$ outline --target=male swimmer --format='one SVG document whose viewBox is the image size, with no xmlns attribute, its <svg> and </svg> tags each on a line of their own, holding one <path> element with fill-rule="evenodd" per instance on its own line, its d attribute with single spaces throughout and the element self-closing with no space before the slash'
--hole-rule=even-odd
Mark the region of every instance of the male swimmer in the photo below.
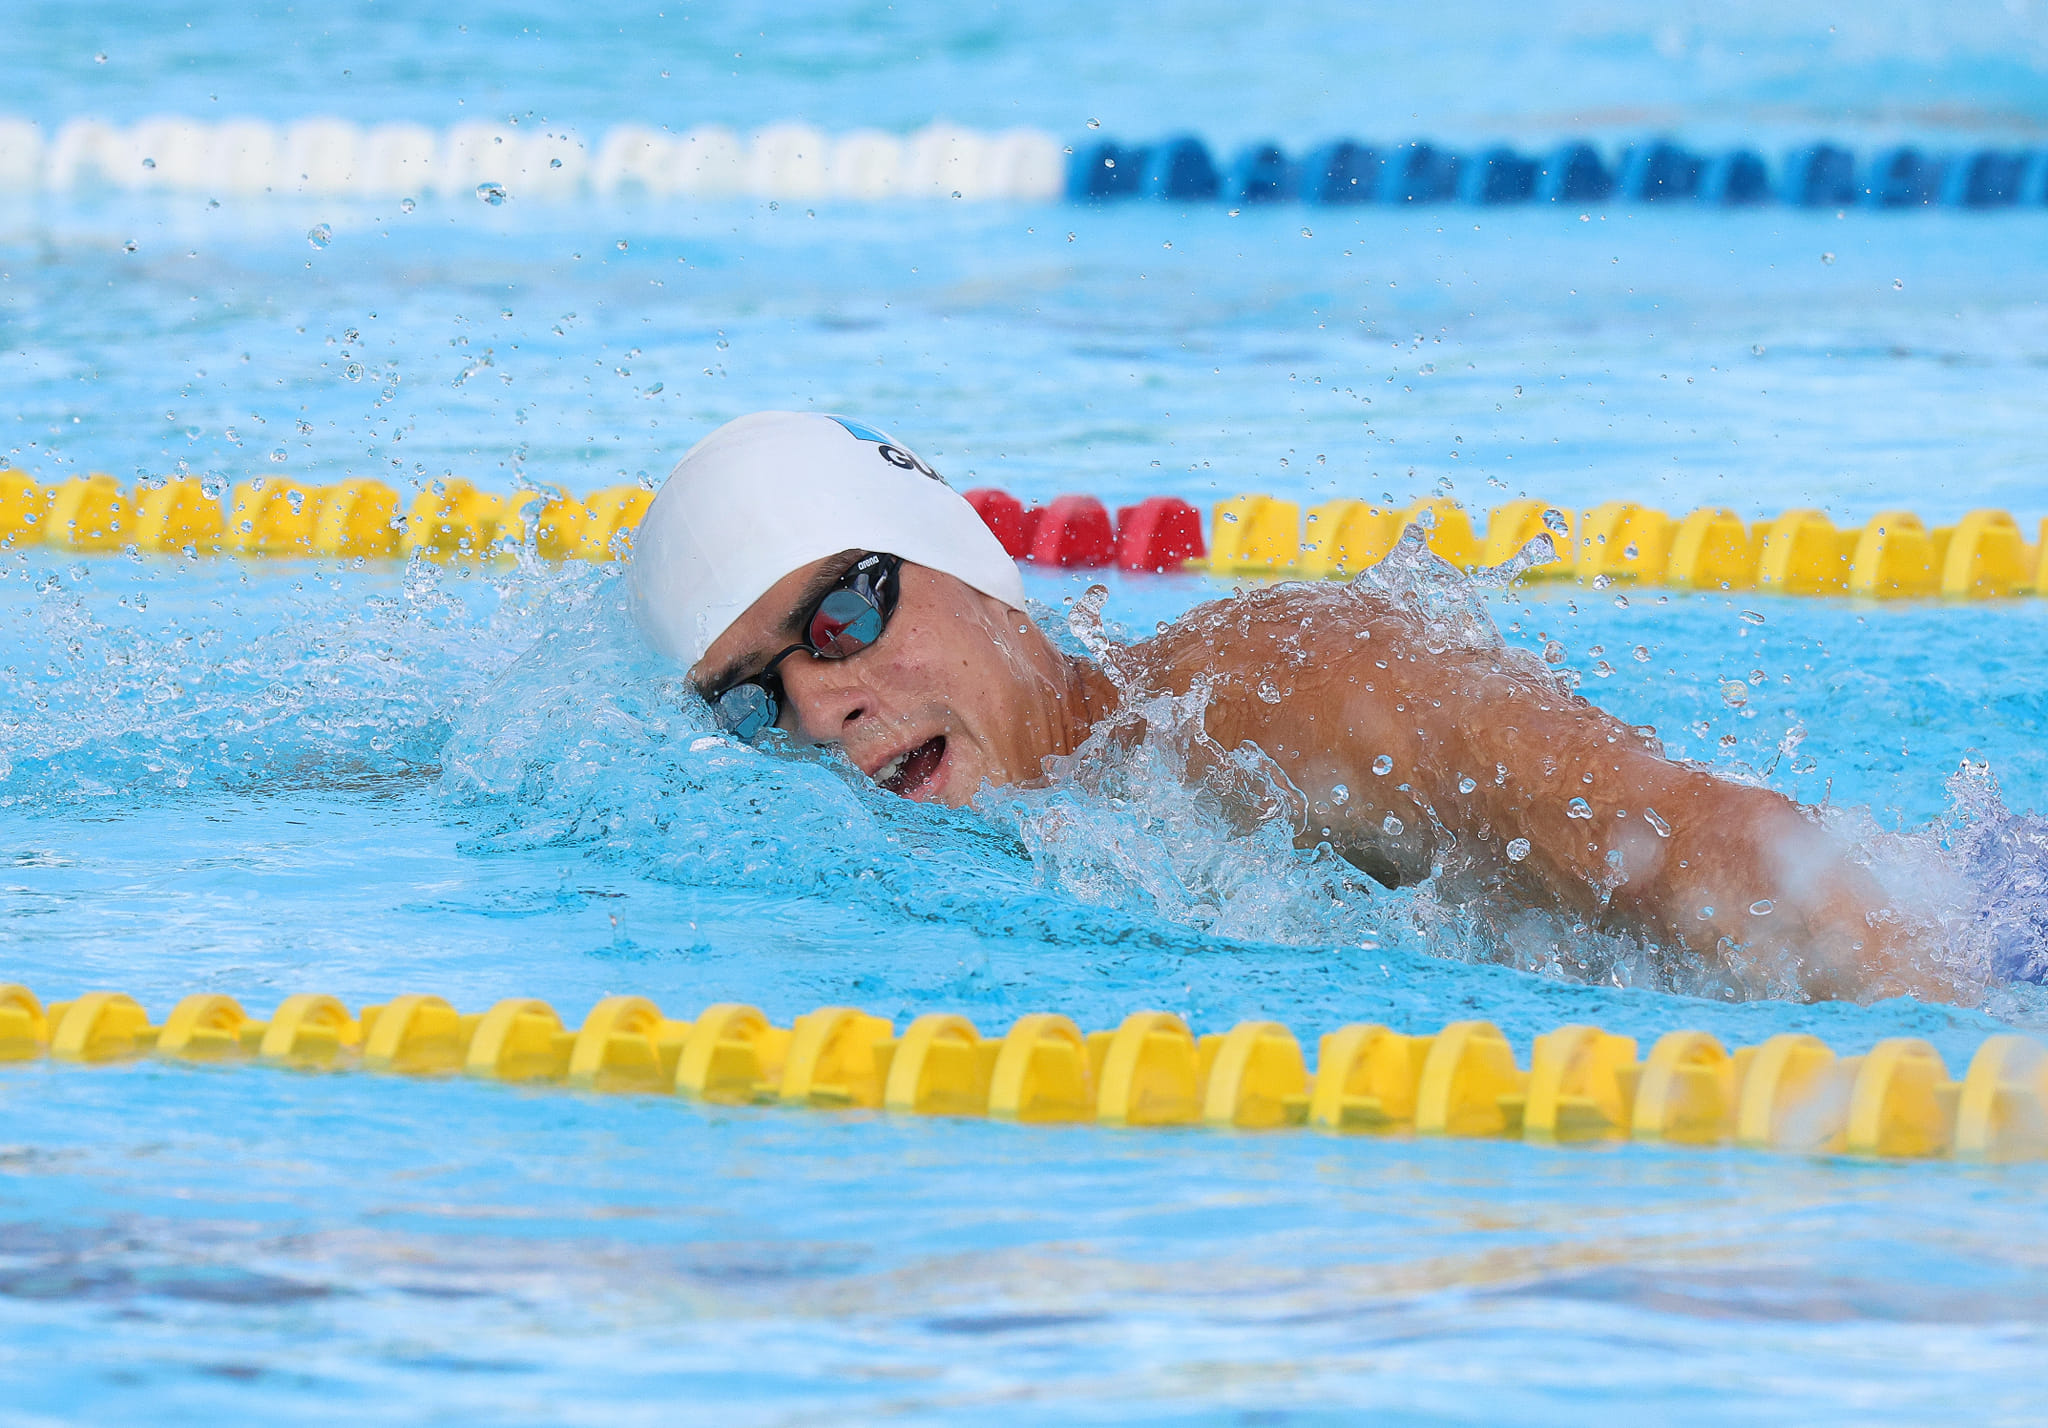
<svg viewBox="0 0 2048 1428">
<path fill-rule="evenodd" d="M 1432 649 L 1412 608 L 1361 585 L 1286 583 L 1196 607 L 1155 638 L 1111 651 L 1118 675 L 1058 649 L 1027 615 L 1018 569 L 969 504 L 904 445 L 856 422 L 817 413 L 759 412 L 723 425 L 682 457 L 637 531 L 631 575 L 637 617 L 654 648 L 684 665 L 726 732 L 753 743 L 773 728 L 796 744 L 835 745 L 882 788 L 914 800 L 965 806 L 983 786 L 1038 781 L 1050 756 L 1071 754 L 1123 701 L 1206 689 L 1206 733 L 1225 750 L 1250 742 L 1278 764 L 1299 794 L 1295 838 L 1304 848 L 1323 842 L 1386 885 L 1415 884 L 1439 867 L 1447 884 L 1543 908 L 1725 965 L 1777 968 L 1814 998 L 1955 994 L 1930 956 L 1927 925 L 1899 910 L 1808 811 L 1780 795 L 1665 758 L 1658 743 L 1562 688 L 1534 657 L 1496 647 Z"/>
</svg>

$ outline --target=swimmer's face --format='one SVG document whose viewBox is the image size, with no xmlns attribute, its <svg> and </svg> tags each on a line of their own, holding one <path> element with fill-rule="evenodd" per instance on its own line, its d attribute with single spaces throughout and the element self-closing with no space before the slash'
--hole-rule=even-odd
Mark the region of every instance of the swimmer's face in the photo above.
<svg viewBox="0 0 2048 1428">
<path fill-rule="evenodd" d="M 1043 757 L 1054 750 L 1049 693 L 1058 656 L 1027 617 L 947 574 L 906 562 L 901 566 L 898 604 L 876 642 L 843 659 L 823 659 L 800 650 L 777 666 L 784 696 L 777 725 L 798 742 L 840 745 L 855 764 L 885 789 L 922 802 L 965 805 L 985 781 L 1000 785 L 1040 776 Z M 778 582 L 711 645 L 690 676 L 706 696 L 759 673 L 770 660 L 801 638 L 800 625 L 816 601 L 863 553 L 853 550 L 800 568 Z"/>
</svg>

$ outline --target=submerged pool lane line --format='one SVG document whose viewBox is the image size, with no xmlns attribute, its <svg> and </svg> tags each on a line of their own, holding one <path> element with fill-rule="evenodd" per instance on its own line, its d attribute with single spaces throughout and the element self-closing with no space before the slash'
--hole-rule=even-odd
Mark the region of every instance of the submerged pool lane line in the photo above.
<svg viewBox="0 0 2048 1428">
<path fill-rule="evenodd" d="M 1064 495 L 1035 508 L 998 489 L 982 488 L 963 493 L 1012 557 L 1045 566 L 1153 572 L 1198 568 L 1225 575 L 1345 579 L 1381 560 L 1413 525 L 1442 559 L 1466 571 L 1508 565 L 1538 536 L 1551 540 L 1556 559 L 1526 568 L 1526 577 L 1634 582 L 1683 589 L 1877 597 L 1927 595 L 1978 598 L 2048 593 L 2048 517 L 2033 542 L 2009 511 L 1974 509 L 1950 527 L 1931 527 L 1910 510 L 1883 511 L 1860 527 L 1838 528 L 1823 510 L 1801 507 L 1752 524 L 1727 507 L 1701 507 L 1679 518 L 1635 501 L 1611 501 L 1581 513 L 1525 497 L 1493 509 L 1480 529 L 1461 505 L 1445 497 L 1404 507 L 1340 498 L 1310 508 L 1264 495 L 1241 495 L 1215 505 L 1206 544 L 1199 510 L 1179 497 L 1155 496 L 1112 512 L 1092 495 Z M 636 484 L 609 487 L 580 498 L 562 491 L 485 492 L 460 477 L 432 484 L 406 503 L 393 487 L 365 478 L 319 487 L 267 476 L 232 485 L 188 475 L 127 491 L 99 473 L 45 486 L 18 470 L 0 470 L 0 547 L 328 558 L 480 555 L 527 546 L 543 559 L 612 560 L 623 554 L 654 493 Z"/>
<path fill-rule="evenodd" d="M 223 993 L 191 994 L 159 1025 L 127 994 L 100 991 L 46 1007 L 25 986 L 0 985 L 0 1061 L 118 1062 L 149 1054 L 176 1061 L 253 1061 L 273 1067 L 473 1077 L 594 1092 L 674 1094 L 701 1101 L 1115 1126 L 1263 1130 L 1306 1125 L 1325 1131 L 1510 1138 L 1546 1143 L 1638 1141 L 1871 1157 L 2008 1161 L 2048 1158 L 2048 1050 L 2025 1036 L 2002 1034 L 1984 1040 L 1960 1082 L 1926 1040 L 1888 1037 L 1862 1056 L 1841 1057 L 1812 1034 L 1784 1033 L 1732 1052 L 1706 1031 L 1670 1031 L 1639 1061 L 1636 1039 L 1572 1024 L 1534 1038 L 1527 1069 L 1489 1021 L 1458 1021 L 1427 1037 L 1359 1023 L 1322 1035 L 1313 1074 L 1292 1031 L 1276 1021 L 1245 1021 L 1228 1033 L 1197 1036 L 1172 1012 L 1134 1012 L 1113 1031 L 1085 1032 L 1062 1014 L 1024 1014 L 1001 1039 L 986 1039 L 966 1016 L 928 1012 L 899 1033 L 891 1021 L 850 1007 L 824 1007 L 777 1028 L 755 1006 L 711 1005 L 693 1020 L 672 1020 L 644 996 L 608 996 L 572 1031 L 546 1001 L 511 997 L 482 1014 L 460 1014 L 439 996 L 411 994 L 353 1012 L 331 995 L 294 994 L 261 1022 Z"/>
</svg>

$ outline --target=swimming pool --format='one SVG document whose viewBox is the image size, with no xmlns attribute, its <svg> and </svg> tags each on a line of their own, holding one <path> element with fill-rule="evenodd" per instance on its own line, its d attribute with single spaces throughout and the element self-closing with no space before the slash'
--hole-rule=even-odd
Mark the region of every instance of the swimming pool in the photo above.
<svg viewBox="0 0 2048 1428">
<path fill-rule="evenodd" d="M 2032 1415 L 2044 1339 L 2039 1168 L 1880 1163 L 1693 1150 L 1003 1125 L 143 1062 L 5 1071 L 0 1367 L 10 1418 L 324 1420 L 355 1408 L 402 1421 L 904 1418 L 1559 1420 L 1646 1410 L 1673 1421 L 1914 1421 Z M 653 475 L 715 421 L 763 405 L 848 410 L 903 434 L 952 479 L 1028 496 L 1429 496 L 1785 509 L 2043 512 L 2048 213 L 1303 211 L 619 201 L 554 207 L 75 195 L 0 216 L 8 461 L 55 480 L 82 469 L 420 481 L 451 471 L 503 490 L 521 475 L 583 489 Z M 262 1012 L 287 993 L 547 998 L 572 1018 L 606 993 L 643 993 L 678 1017 L 727 999 L 790 1016 L 841 1002 L 894 1018 L 958 1010 L 995 1032 L 1023 1011 L 1063 1011 L 1091 1029 L 1161 1006 L 1206 1032 L 1265 1015 L 1312 1035 L 1357 1020 L 1418 1032 L 1482 1016 L 1516 1040 L 1576 1020 L 1641 1038 L 1696 1025 L 1735 1045 L 1804 1029 L 1845 1050 L 1922 1035 L 1958 1070 L 1988 1033 L 2048 1024 L 2039 987 L 1993 987 L 1981 1008 L 1694 999 L 1670 975 L 1535 926 L 1479 936 L 1429 894 L 1376 892 L 1212 827 L 1168 792 L 1125 808 L 1028 795 L 973 817 L 902 806 L 830 762 L 777 762 L 715 746 L 622 621 L 616 569 L 69 556 L 4 554 L 5 974 L 50 997 L 120 987 L 161 1014 L 188 991 L 224 990 Z M 1 21 L 42 57 L 17 104 L 34 117 L 318 109 L 452 124 L 458 99 L 601 124 L 691 107 L 685 121 L 1104 126 L 1304 142 L 1344 128 L 1547 134 L 1561 112 L 1658 100 L 1668 108 L 1611 123 L 1762 140 L 2038 127 L 2040 36 L 1997 7 L 1963 11 L 1936 44 L 1905 14 L 1827 40 L 1760 7 L 1666 34 L 1505 7 L 1467 27 L 1298 13 L 1223 41 L 1133 19 L 1093 31 L 1070 15 L 712 21 L 714 37 L 642 61 L 614 18 L 474 17 L 469 34 L 341 7 L 317 37 L 293 18 L 259 18 L 272 59 L 245 75 L 242 20 L 201 14 L 191 31 L 89 8 Z M 1698 757 L 1833 807 L 1895 866 L 2017 926 L 2040 916 L 2040 865 L 1982 835 L 2048 803 L 2042 601 L 1868 603 L 1540 585 L 1490 606 L 1510 641 L 1562 645 L 1590 695 Z M 1230 582 L 1027 571 L 1049 621 L 1099 578 L 1113 622 L 1144 632 Z M 1440 103 L 1412 65 L 1352 101 L 1341 82 L 1393 53 L 1455 59 L 1489 98 Z M 1915 85 L 1970 113 L 1900 115 L 1883 96 Z M 1130 877 L 1137 846 L 1160 849 L 1173 878 Z"/>
</svg>

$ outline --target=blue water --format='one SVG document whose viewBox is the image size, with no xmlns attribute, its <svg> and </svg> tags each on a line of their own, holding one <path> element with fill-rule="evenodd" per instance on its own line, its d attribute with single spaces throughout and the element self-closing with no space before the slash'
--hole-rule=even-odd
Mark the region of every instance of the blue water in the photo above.
<svg viewBox="0 0 2048 1428">
<path fill-rule="evenodd" d="M 574 1421 L 1349 1420 L 1911 1422 L 2035 1417 L 2045 1329 L 2040 1168 L 1874 1165 L 1704 1152 L 1025 1128 L 147 1064 L 0 1074 L 0 1421 Z M 0 212 L 0 448 L 47 479 L 82 470 L 557 481 L 578 489 L 660 472 L 710 424 L 760 405 L 848 410 L 901 434 L 954 480 L 1046 495 L 1456 495 L 1477 508 L 1514 495 L 1952 516 L 1982 504 L 2047 515 L 2048 214 L 1250 213 L 927 207 L 228 204 L 168 198 L 37 202 Z M 1638 1035 L 1697 1025 L 1736 1043 L 1806 1029 L 1850 1053 L 1885 1035 L 1926 1035 L 1958 1070 L 1987 1033 L 2048 1025 L 2039 989 L 1990 986 L 1976 1008 L 1688 997 L 1686 975 L 1537 921 L 1496 929 L 1209 825 L 1165 790 L 1133 813 L 1034 795 L 955 815 L 888 800 L 833 760 L 781 761 L 721 746 L 623 620 L 617 572 L 0 556 L 0 974 L 51 997 L 116 986 L 161 1012 L 187 991 L 228 990 L 260 1013 L 288 991 L 548 998 L 572 1019 L 605 993 L 646 993 L 676 1015 L 733 998 L 786 1019 L 819 1004 L 967 1012 L 987 1032 L 1038 1009 L 1104 1027 L 1137 1007 L 1171 1007 L 1206 1032 L 1258 1014 L 1312 1036 L 1355 1019 L 1416 1031 L 1483 1015 L 1518 1039 L 1571 1020 Z M 577 122 L 1033 123 L 1142 132 L 1543 131 L 1569 110 L 1769 143 L 1784 129 L 2014 136 L 2044 124 L 2040 17 L 1995 5 L 1820 20 L 1743 7 L 1655 27 L 1618 12 L 1488 8 L 1469 20 L 1331 12 L 1103 19 L 1091 11 L 720 13 L 672 44 L 617 16 L 243 12 L 18 7 L 0 18 L 0 46 L 31 56 L 8 103 L 31 116 L 340 112 L 365 121 L 534 110 Z M 2015 810 L 2048 808 L 2046 603 L 1872 605 L 1563 587 L 1492 601 L 1507 639 L 1563 646 L 1587 693 L 1673 747 L 1827 807 L 1881 868 L 1973 914 L 2027 916 L 2029 864 L 1974 865 L 1967 850 Z M 1229 585 L 1112 576 L 1108 618 L 1140 633 Z M 1051 625 L 1091 578 L 1030 575 Z M 1130 848 L 1156 849 L 1171 878 L 1130 877 Z"/>
</svg>

